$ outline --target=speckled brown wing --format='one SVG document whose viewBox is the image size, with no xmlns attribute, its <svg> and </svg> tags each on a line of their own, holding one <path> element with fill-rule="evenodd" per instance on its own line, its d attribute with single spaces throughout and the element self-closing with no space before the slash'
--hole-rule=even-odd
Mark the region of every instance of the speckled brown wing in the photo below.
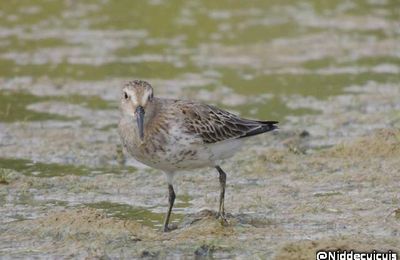
<svg viewBox="0 0 400 260">
<path fill-rule="evenodd" d="M 233 114 L 213 106 L 199 103 L 186 102 L 180 105 L 181 111 L 184 115 L 184 122 L 185 126 L 190 133 L 200 136 L 205 143 L 214 143 L 226 140 L 246 137 L 255 135 L 273 130 L 277 128 L 277 121 L 259 121 L 241 118 Z"/>
</svg>

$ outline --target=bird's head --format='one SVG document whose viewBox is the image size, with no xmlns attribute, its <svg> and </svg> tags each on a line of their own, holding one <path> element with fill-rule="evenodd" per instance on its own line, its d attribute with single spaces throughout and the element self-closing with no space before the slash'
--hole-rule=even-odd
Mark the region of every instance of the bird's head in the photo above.
<svg viewBox="0 0 400 260">
<path fill-rule="evenodd" d="M 125 84 L 122 90 L 122 94 L 121 99 L 120 108 L 124 116 L 130 116 L 136 119 L 138 130 L 139 136 L 142 141 L 144 137 L 144 123 L 146 110 L 153 101 L 153 91 L 152 87 L 148 82 L 139 80 L 133 80 L 135 81 L 130 81 Z"/>
</svg>

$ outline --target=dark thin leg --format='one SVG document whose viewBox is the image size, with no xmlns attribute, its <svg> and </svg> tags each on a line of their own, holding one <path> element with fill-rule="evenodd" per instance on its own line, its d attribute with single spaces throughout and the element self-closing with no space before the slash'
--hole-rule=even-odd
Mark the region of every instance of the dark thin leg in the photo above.
<svg viewBox="0 0 400 260">
<path fill-rule="evenodd" d="M 218 166 L 214 167 L 217 169 L 219 173 L 220 191 L 220 197 L 219 206 L 218 217 L 222 219 L 225 223 L 226 221 L 225 217 L 224 204 L 225 191 L 226 183 L 226 173 Z"/>
<path fill-rule="evenodd" d="M 174 203 L 175 199 L 175 193 L 172 184 L 168 184 L 169 196 L 168 200 L 169 202 L 169 207 L 167 213 L 165 217 L 164 226 L 164 232 L 168 232 L 170 230 L 168 226 L 170 217 Z"/>
</svg>

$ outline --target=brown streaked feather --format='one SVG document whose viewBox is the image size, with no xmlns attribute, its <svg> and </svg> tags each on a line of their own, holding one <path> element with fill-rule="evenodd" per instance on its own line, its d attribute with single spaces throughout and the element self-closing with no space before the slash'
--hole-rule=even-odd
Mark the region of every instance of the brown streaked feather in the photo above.
<svg viewBox="0 0 400 260">
<path fill-rule="evenodd" d="M 179 104 L 184 115 L 184 123 L 188 131 L 201 137 L 204 143 L 214 143 L 226 140 L 246 137 L 256 135 L 276 129 L 276 124 L 279 122 L 273 121 L 259 121 L 241 118 L 231 113 L 218 108 L 214 106 L 198 103 L 188 101 L 184 101 Z"/>
</svg>

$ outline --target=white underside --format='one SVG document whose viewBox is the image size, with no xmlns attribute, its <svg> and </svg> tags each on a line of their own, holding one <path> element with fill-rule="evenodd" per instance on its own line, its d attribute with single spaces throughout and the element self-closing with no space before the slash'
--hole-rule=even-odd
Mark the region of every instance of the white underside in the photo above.
<svg viewBox="0 0 400 260">
<path fill-rule="evenodd" d="M 141 162 L 147 165 L 161 170 L 167 173 L 173 173 L 178 171 L 187 170 L 205 167 L 214 167 L 219 164 L 219 161 L 232 157 L 239 149 L 241 146 L 243 141 L 239 139 L 230 140 L 221 142 L 213 144 L 199 144 L 195 145 L 191 144 L 175 144 L 169 155 L 168 153 L 165 157 L 161 156 L 159 158 L 160 160 L 156 163 L 151 160 L 142 159 Z M 174 154 L 179 154 L 183 150 L 193 150 L 197 152 L 195 156 L 176 161 L 172 160 Z"/>
<path fill-rule="evenodd" d="M 181 168 L 177 169 L 165 170 L 170 165 L 160 165 L 159 169 L 163 168 L 166 175 L 167 181 L 169 184 L 173 184 L 173 180 L 175 173 L 181 170 L 185 170 L 198 168 L 205 167 L 214 167 L 218 165 L 220 160 L 226 159 L 231 157 L 239 150 L 242 145 L 243 140 L 239 139 L 234 139 L 226 141 L 216 143 L 214 144 L 204 144 L 202 149 L 197 149 L 198 153 L 197 159 L 193 160 L 186 160 L 179 163 L 178 166 Z"/>
<path fill-rule="evenodd" d="M 220 161 L 218 160 L 226 159 L 231 157 L 238 151 L 242 144 L 242 140 L 240 139 L 231 139 L 233 140 L 224 141 L 212 144 L 207 145 L 210 151 L 215 162 Z"/>
</svg>

